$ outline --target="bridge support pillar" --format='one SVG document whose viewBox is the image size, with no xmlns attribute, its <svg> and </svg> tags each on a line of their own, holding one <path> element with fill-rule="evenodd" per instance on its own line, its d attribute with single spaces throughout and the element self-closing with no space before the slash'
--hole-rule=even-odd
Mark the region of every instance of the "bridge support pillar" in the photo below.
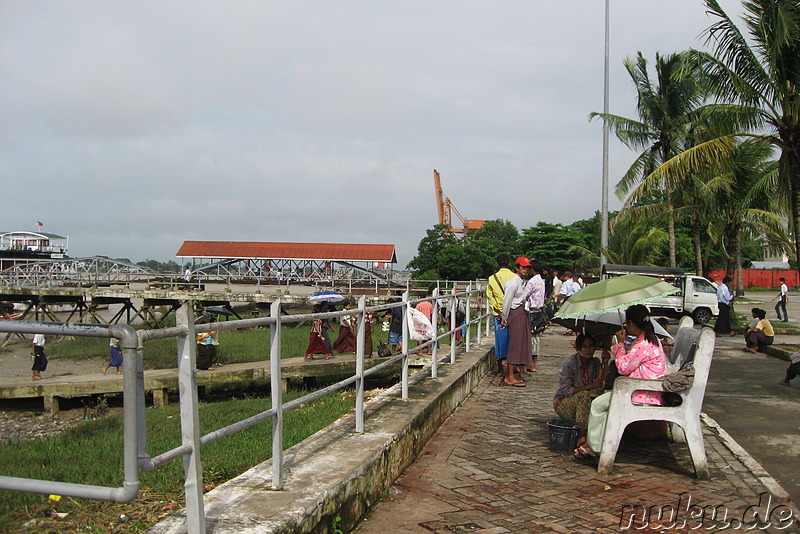
<svg viewBox="0 0 800 534">
<path fill-rule="evenodd" d="M 59 411 L 59 398 L 55 396 L 51 395 L 46 395 L 43 397 L 44 411 L 46 415 L 55 416 Z"/>
<path fill-rule="evenodd" d="M 158 407 L 160 408 L 164 407 L 168 405 L 168 397 L 166 389 L 152 389 L 153 399 L 153 403 L 154 407 Z"/>
</svg>

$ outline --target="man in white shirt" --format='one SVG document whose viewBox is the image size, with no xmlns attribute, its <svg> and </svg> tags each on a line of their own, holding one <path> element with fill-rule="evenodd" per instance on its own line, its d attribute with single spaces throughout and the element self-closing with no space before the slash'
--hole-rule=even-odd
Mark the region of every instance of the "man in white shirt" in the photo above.
<svg viewBox="0 0 800 534">
<path fill-rule="evenodd" d="M 782 277 L 778 280 L 781 282 L 779 294 L 774 298 L 772 300 L 780 299 L 776 305 L 775 309 L 777 316 L 777 320 L 783 322 L 788 322 L 789 320 L 786 305 L 788 301 L 788 287 L 785 282 L 785 278 Z M 780 314 L 782 309 L 783 315 Z"/>
<path fill-rule="evenodd" d="M 563 281 L 560 292 L 561 298 L 562 303 L 571 296 L 578 292 L 581 288 L 580 284 L 576 280 L 572 272 L 566 271 L 564 274 Z"/>
<path fill-rule="evenodd" d="M 528 302 L 529 314 L 532 330 L 532 364 L 527 370 L 533 372 L 537 372 L 536 366 L 540 344 L 540 335 L 544 328 L 545 322 L 543 306 L 545 298 L 545 282 L 541 275 L 542 269 L 538 262 L 532 261 L 528 271 L 535 275 L 528 281 L 525 294 Z"/>
<path fill-rule="evenodd" d="M 531 330 L 529 317 L 524 307 L 526 280 L 529 274 L 530 260 L 526 257 L 517 257 L 515 264 L 515 275 L 505 285 L 501 316 L 502 324 L 501 328 L 507 328 L 509 332 L 509 343 L 506 366 L 506 375 L 502 383 L 509 386 L 525 387 L 525 383 L 514 376 L 514 372 L 518 367 L 522 371 L 532 365 L 531 356 Z"/>
<path fill-rule="evenodd" d="M 730 305 L 734 297 L 730 290 L 730 285 L 732 281 L 731 277 L 725 276 L 722 283 L 717 290 L 717 297 L 719 309 L 719 313 L 714 328 L 717 336 L 724 334 L 731 334 L 730 317 Z"/>
</svg>

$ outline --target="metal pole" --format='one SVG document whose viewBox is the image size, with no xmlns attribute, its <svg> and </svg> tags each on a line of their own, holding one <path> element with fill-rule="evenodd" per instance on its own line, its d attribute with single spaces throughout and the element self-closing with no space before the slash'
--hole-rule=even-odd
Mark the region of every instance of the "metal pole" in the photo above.
<svg viewBox="0 0 800 534">
<path fill-rule="evenodd" d="M 450 363 L 455 365 L 456 359 L 456 324 L 457 326 L 456 313 L 458 308 L 458 304 L 456 295 L 455 284 L 451 290 L 450 307 L 451 311 L 450 320 Z"/>
<path fill-rule="evenodd" d="M 200 454 L 200 434 L 198 397 L 196 379 L 196 347 L 192 305 L 191 301 L 184 301 L 176 314 L 177 324 L 185 326 L 187 333 L 185 337 L 179 337 L 178 346 L 180 354 L 178 377 L 180 396 L 180 411 L 182 442 L 191 451 L 183 457 L 185 480 L 184 486 L 186 503 L 186 515 L 188 532 L 205 532 L 205 520 L 203 494 L 202 469 Z"/>
<path fill-rule="evenodd" d="M 270 314 L 275 320 L 275 324 L 270 326 L 270 342 L 271 406 L 275 412 L 272 418 L 272 484 L 274 489 L 282 488 L 283 454 L 283 411 L 281 369 L 281 346 L 280 297 L 271 304 Z"/>
<path fill-rule="evenodd" d="M 439 332 L 438 329 L 438 323 L 439 307 L 438 303 L 439 291 L 438 287 L 433 290 L 432 296 L 434 297 L 432 304 L 432 310 L 431 319 L 434 330 L 434 343 L 432 348 L 431 377 L 435 379 L 438 375 L 438 344 L 439 346 L 438 337 Z"/>
<path fill-rule="evenodd" d="M 465 321 L 467 325 L 465 335 L 465 351 L 470 353 L 470 332 L 471 334 L 470 313 L 471 296 L 472 286 L 472 282 L 469 282 L 467 290 L 466 299 L 466 317 Z"/>
<path fill-rule="evenodd" d="M 358 307 L 357 341 L 356 360 L 356 374 L 357 378 L 356 385 L 356 432 L 360 433 L 364 433 L 364 350 L 366 330 L 366 295 L 359 296 Z"/>
<path fill-rule="evenodd" d="M 600 267 L 606 263 L 606 257 L 605 252 L 608 248 L 608 190 L 609 186 L 608 182 L 609 162 L 609 127 L 608 122 L 605 118 L 603 121 L 603 148 L 602 171 L 602 192 L 601 225 L 600 262 Z M 604 64 L 604 98 L 603 113 L 607 115 L 609 112 L 609 70 L 609 4 L 610 0 L 605 0 L 605 41 Z"/>
<path fill-rule="evenodd" d="M 402 320 L 402 351 L 404 355 L 402 359 L 402 370 L 401 374 L 402 390 L 402 399 L 407 401 L 408 397 L 409 360 L 409 336 L 408 319 L 409 315 L 408 310 L 409 292 L 407 289 L 402 296 L 403 308 L 400 309 L 406 312 Z"/>
</svg>

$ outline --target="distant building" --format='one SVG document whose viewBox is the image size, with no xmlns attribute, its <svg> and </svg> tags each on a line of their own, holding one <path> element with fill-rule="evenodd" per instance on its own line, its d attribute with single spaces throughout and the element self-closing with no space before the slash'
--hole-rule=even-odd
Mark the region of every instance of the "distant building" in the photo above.
<svg viewBox="0 0 800 534">
<path fill-rule="evenodd" d="M 50 233 L 27 231 L 0 232 L 0 271 L 21 262 L 28 262 L 53 258 L 66 258 L 68 254 L 68 237 Z"/>
</svg>

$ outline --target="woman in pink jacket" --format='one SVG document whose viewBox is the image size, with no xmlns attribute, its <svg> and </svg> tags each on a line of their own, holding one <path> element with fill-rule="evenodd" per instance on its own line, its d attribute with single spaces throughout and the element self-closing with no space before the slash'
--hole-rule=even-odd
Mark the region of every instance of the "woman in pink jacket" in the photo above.
<svg viewBox="0 0 800 534">
<path fill-rule="evenodd" d="M 619 375 L 652 380 L 663 378 L 667 371 L 667 359 L 656 335 L 646 307 L 640 304 L 631 306 L 626 311 L 626 321 L 623 325 L 623 330 L 616 334 L 616 343 L 611 350 Z M 592 449 L 579 448 L 575 450 L 576 456 L 587 456 L 594 452 L 599 452 L 602 445 L 610 401 L 611 392 L 606 392 L 598 397 L 592 402 L 587 433 L 588 444 Z M 630 397 L 633 404 L 663 405 L 663 392 L 638 390 Z"/>
</svg>

